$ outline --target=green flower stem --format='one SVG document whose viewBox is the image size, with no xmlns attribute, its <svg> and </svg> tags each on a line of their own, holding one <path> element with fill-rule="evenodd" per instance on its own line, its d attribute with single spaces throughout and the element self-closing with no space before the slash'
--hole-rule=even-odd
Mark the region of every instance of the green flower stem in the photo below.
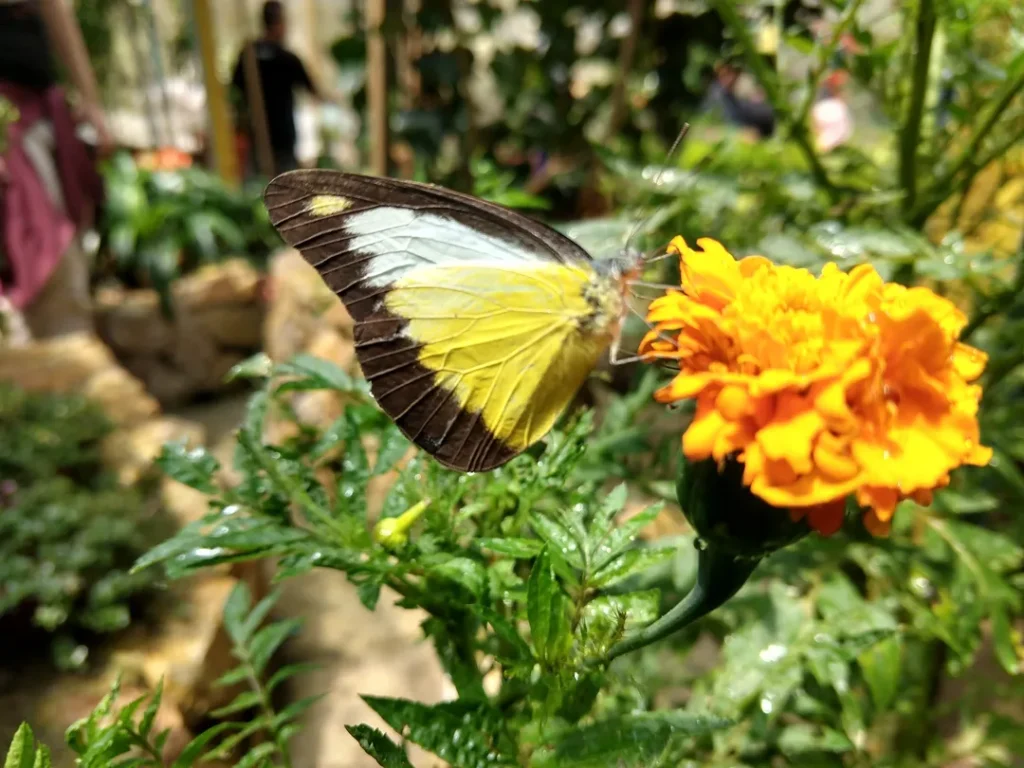
<svg viewBox="0 0 1024 768">
<path fill-rule="evenodd" d="M 719 607 L 736 594 L 749 578 L 760 562 L 760 558 L 739 558 L 710 545 L 698 551 L 698 571 L 695 585 L 682 601 L 657 620 L 643 629 L 619 642 L 608 651 L 606 661 L 610 661 L 622 655 L 639 649 L 672 635 Z"/>
</svg>

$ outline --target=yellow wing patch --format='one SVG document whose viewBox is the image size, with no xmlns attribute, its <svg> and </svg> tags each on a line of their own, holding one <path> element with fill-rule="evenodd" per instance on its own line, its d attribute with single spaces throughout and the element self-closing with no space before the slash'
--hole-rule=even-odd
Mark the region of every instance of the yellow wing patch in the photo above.
<svg viewBox="0 0 1024 768">
<path fill-rule="evenodd" d="M 345 197 L 334 195 L 321 194 L 313 196 L 309 199 L 307 206 L 307 211 L 312 215 L 316 217 L 323 217 L 340 213 L 352 207 L 352 201 Z"/>
<path fill-rule="evenodd" d="M 408 320 L 407 335 L 421 345 L 419 363 L 434 372 L 434 384 L 452 393 L 461 408 L 480 415 L 485 426 L 499 440 L 517 453 L 538 440 L 549 431 L 609 345 L 622 300 L 613 283 L 584 266 L 543 262 L 514 269 L 480 264 L 419 267 L 393 284 L 384 301 L 389 311 Z M 600 300 L 584 298 L 597 286 Z"/>
</svg>

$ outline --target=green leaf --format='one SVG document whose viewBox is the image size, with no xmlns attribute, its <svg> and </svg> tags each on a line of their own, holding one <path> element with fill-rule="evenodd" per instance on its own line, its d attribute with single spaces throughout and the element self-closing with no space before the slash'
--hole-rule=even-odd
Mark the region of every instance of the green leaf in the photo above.
<svg viewBox="0 0 1024 768">
<path fill-rule="evenodd" d="M 594 574 L 590 584 L 596 587 L 607 587 L 669 560 L 675 556 L 676 550 L 673 546 L 663 548 L 636 548 L 628 550 L 617 557 Z"/>
<path fill-rule="evenodd" d="M 226 382 L 232 382 L 241 379 L 247 379 L 266 378 L 270 376 L 273 371 L 273 361 L 267 356 L 265 352 L 259 352 L 232 367 L 225 378 Z"/>
<path fill-rule="evenodd" d="M 278 589 L 269 594 L 253 608 L 240 624 L 237 635 L 234 636 L 236 642 L 242 645 L 248 643 L 249 639 L 263 623 L 279 599 L 281 594 Z"/>
<path fill-rule="evenodd" d="M 407 735 L 408 739 L 436 755 L 448 763 L 459 768 L 483 768 L 512 765 L 512 761 L 498 745 L 504 721 L 501 715 L 484 702 L 476 701 L 466 702 L 462 701 L 444 702 L 433 706 L 402 699 L 362 696 L 363 700 L 392 728 Z"/>
<path fill-rule="evenodd" d="M 392 742 L 385 734 L 367 725 L 345 725 L 346 729 L 360 745 L 365 752 L 377 762 L 383 768 L 413 768 L 403 750 Z"/>
<path fill-rule="evenodd" d="M 993 610 L 991 616 L 994 651 L 1000 663 L 1009 675 L 1017 675 L 1020 671 L 1020 659 L 1016 644 L 1013 637 L 1013 631 L 1006 610 L 1001 606 Z"/>
<path fill-rule="evenodd" d="M 729 720 L 677 711 L 629 715 L 602 720 L 586 726 L 567 731 L 556 738 L 552 753 L 542 766 L 554 768 L 646 768 L 659 758 L 674 736 L 702 736 L 731 725 Z"/>
<path fill-rule="evenodd" d="M 138 729 L 139 734 L 144 738 L 148 738 L 156 719 L 161 702 L 163 693 L 163 678 L 161 678 L 151 696 L 139 724 Z"/>
<path fill-rule="evenodd" d="M 213 718 L 222 719 L 234 714 L 259 706 L 261 703 L 261 696 L 259 691 L 244 691 L 228 704 L 213 711 L 210 714 Z"/>
<path fill-rule="evenodd" d="M 544 544 L 539 540 L 520 538 L 479 538 L 476 543 L 482 548 L 500 554 L 519 559 L 531 559 L 535 557 L 542 551 Z"/>
<path fill-rule="evenodd" d="M 35 757 L 32 768 L 52 768 L 51 754 L 49 748 L 44 745 L 39 745 Z"/>
<path fill-rule="evenodd" d="M 875 708 L 880 712 L 888 710 L 900 685 L 902 663 L 902 641 L 898 635 L 891 635 L 862 652 L 858 658 L 859 666 L 870 691 Z"/>
<path fill-rule="evenodd" d="M 402 432 L 396 428 L 389 428 L 384 433 L 371 474 L 375 476 L 389 471 L 408 453 L 411 443 Z"/>
<path fill-rule="evenodd" d="M 253 637 L 249 647 L 249 656 L 250 662 L 256 675 L 260 675 L 273 655 L 284 642 L 298 631 L 301 626 L 301 619 L 290 619 L 266 626 L 257 632 Z"/>
<path fill-rule="evenodd" d="M 567 601 L 555 577 L 547 547 L 545 548 L 535 562 L 527 584 L 527 613 L 531 631 L 531 637 L 537 657 L 546 661 L 557 660 L 571 645 L 571 634 L 569 634 Z"/>
<path fill-rule="evenodd" d="M 613 627 L 619 623 L 620 617 L 624 617 L 624 627 L 629 628 L 649 623 L 658 618 L 660 606 L 660 592 L 656 589 L 619 595 L 600 596 L 589 602 L 583 610 L 583 620 L 589 624 L 592 630 L 598 627 Z"/>
<path fill-rule="evenodd" d="M 244 644 L 243 633 L 243 627 L 251 605 L 251 597 L 248 585 L 243 581 L 239 581 L 232 590 L 223 608 L 223 620 L 228 633 L 238 644 Z"/>
<path fill-rule="evenodd" d="M 184 748 L 178 757 L 173 763 L 171 768 L 193 768 L 199 761 L 207 745 L 224 733 L 239 726 L 235 723 L 228 722 L 217 724 L 198 735 Z"/>
<path fill-rule="evenodd" d="M 543 514 L 532 514 L 531 522 L 538 535 L 547 545 L 551 550 L 557 553 L 570 565 L 578 570 L 583 568 L 583 561 L 582 542 L 578 541 L 565 525 Z"/>
<path fill-rule="evenodd" d="M 846 753 L 853 750 L 853 743 L 842 733 L 829 727 L 817 727 L 806 724 L 794 724 L 783 729 L 779 737 L 778 744 L 780 749 L 784 754 L 793 757 L 815 752 Z"/>
<path fill-rule="evenodd" d="M 266 760 L 274 755 L 280 750 L 274 741 L 258 744 L 247 752 L 235 765 L 234 768 L 255 768 L 258 766 L 264 768 L 274 764 Z"/>
<path fill-rule="evenodd" d="M 171 478 L 183 484 L 205 493 L 212 494 L 217 490 L 215 479 L 216 474 L 220 469 L 220 464 L 217 459 L 201 447 L 189 449 L 183 440 L 165 444 L 155 463 Z"/>
<path fill-rule="evenodd" d="M 268 694 L 272 692 L 280 685 L 286 681 L 294 677 L 304 673 L 317 671 L 321 669 L 321 665 L 313 662 L 306 662 L 287 665 L 277 670 L 270 678 L 267 682 L 265 687 Z"/>
<path fill-rule="evenodd" d="M 429 566 L 428 570 L 431 574 L 454 582 L 462 586 L 473 595 L 480 595 L 486 583 L 486 572 L 484 566 L 478 562 L 467 557 L 452 557 L 440 562 Z"/>
<path fill-rule="evenodd" d="M 278 387 L 278 391 L 283 392 L 298 390 L 328 389 L 351 394 L 366 394 L 368 385 L 363 381 L 354 379 L 337 365 L 326 360 L 302 353 L 296 356 L 286 363 L 277 366 L 274 372 L 276 376 L 296 377 L 283 383 Z"/>
<path fill-rule="evenodd" d="M 608 532 L 608 535 L 599 543 L 592 555 L 592 568 L 599 569 L 605 566 L 636 538 L 639 532 L 656 518 L 663 508 L 663 504 L 656 504 L 634 515 Z"/>
<path fill-rule="evenodd" d="M 32 768 L 36 757 L 34 735 L 29 725 L 23 722 L 16 732 L 6 756 L 4 768 Z"/>
</svg>

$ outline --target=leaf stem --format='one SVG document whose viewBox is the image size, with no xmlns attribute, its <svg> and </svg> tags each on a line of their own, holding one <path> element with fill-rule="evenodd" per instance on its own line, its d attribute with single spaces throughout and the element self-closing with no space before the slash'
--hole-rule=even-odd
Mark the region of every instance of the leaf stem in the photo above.
<svg viewBox="0 0 1024 768">
<path fill-rule="evenodd" d="M 900 185 L 904 194 L 903 201 L 903 210 L 908 213 L 914 209 L 917 196 L 917 158 L 920 140 L 921 128 L 927 91 L 933 40 L 937 23 L 937 14 L 932 0 L 919 0 L 919 9 L 916 21 L 915 54 L 910 98 L 900 136 L 899 173 Z"/>
<path fill-rule="evenodd" d="M 685 598 L 656 621 L 613 646 L 606 655 L 604 661 L 609 662 L 620 656 L 637 650 L 674 634 L 719 607 L 736 594 L 757 567 L 759 559 L 741 559 L 709 546 L 698 550 L 698 570 L 696 583 Z"/>
<path fill-rule="evenodd" d="M 908 222 L 915 226 L 923 224 L 935 209 L 949 196 L 948 191 L 961 173 L 970 168 L 983 168 L 1024 136 L 1024 129 L 1015 133 L 1008 142 L 1004 143 L 981 159 L 975 158 L 982 144 L 998 123 L 1003 114 L 1013 101 L 1024 89 L 1024 70 L 1013 80 L 1007 81 L 981 125 L 972 135 L 964 148 L 948 172 L 939 177 L 931 186 L 931 194 L 928 199 L 912 210 Z M 973 179 L 973 175 L 968 175 L 968 182 Z"/>
<path fill-rule="evenodd" d="M 794 114 L 780 86 L 777 76 L 759 55 L 754 41 L 744 19 L 738 11 L 734 0 L 714 0 L 713 4 L 725 23 L 730 28 L 742 51 L 748 66 L 761 86 L 780 121 L 786 125 L 789 134 L 804 154 L 810 168 L 811 173 L 817 183 L 826 193 L 833 202 L 839 200 L 839 191 L 831 181 L 814 146 L 805 121 L 800 120 L 798 115 Z"/>
</svg>

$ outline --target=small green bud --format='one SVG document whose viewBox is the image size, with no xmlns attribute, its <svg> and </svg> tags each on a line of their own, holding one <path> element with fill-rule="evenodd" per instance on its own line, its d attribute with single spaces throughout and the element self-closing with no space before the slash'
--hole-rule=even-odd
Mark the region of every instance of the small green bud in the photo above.
<svg viewBox="0 0 1024 768">
<path fill-rule="evenodd" d="M 373 530 L 373 539 L 388 549 L 399 549 L 408 542 L 408 531 L 428 507 L 431 499 L 424 499 L 414 505 L 397 517 L 384 518 L 378 521 Z"/>
</svg>

